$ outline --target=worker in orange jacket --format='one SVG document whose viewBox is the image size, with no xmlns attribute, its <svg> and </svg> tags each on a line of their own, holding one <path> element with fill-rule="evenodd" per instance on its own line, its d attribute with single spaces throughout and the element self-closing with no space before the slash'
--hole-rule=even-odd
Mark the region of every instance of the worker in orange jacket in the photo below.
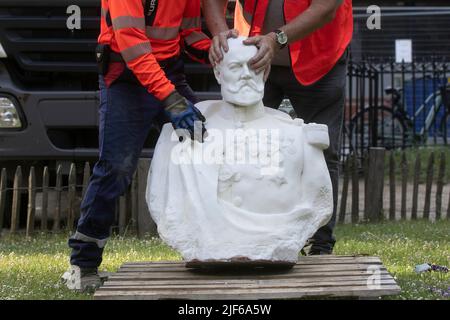
<svg viewBox="0 0 450 320">
<path fill-rule="evenodd" d="M 320 228 L 312 238 L 304 252 L 311 255 L 322 254 L 331 254 L 335 243 L 333 232 L 335 222 L 338 196 L 339 154 L 342 132 L 348 53 L 348 47 L 352 38 L 353 26 L 352 0 L 236 0 L 234 29 L 229 29 L 224 16 L 227 0 L 203 0 L 205 16 L 208 27 L 214 37 L 210 52 L 211 63 L 216 63 L 223 58 L 223 50 L 228 50 L 227 38 L 241 35 L 250 37 L 244 43 L 258 46 L 258 52 L 249 62 L 250 67 L 259 72 L 265 72 L 267 80 L 265 86 L 264 105 L 277 109 L 284 98 L 289 98 L 297 115 L 306 122 L 322 123 L 328 126 L 330 141 L 330 147 L 324 152 L 333 185 L 334 208 L 332 217 L 328 224 Z"/>
<path fill-rule="evenodd" d="M 102 260 L 103 249 L 110 234 L 110 228 L 114 220 L 116 199 L 125 192 L 129 185 L 146 138 L 155 118 L 169 120 L 176 129 L 182 129 L 190 133 L 192 138 L 202 141 L 204 130 L 204 117 L 194 106 L 196 99 L 192 90 L 187 84 L 180 55 L 183 50 L 196 61 L 207 62 L 210 39 L 201 31 L 200 0 L 101 0 L 101 31 L 96 52 L 96 56 L 99 67 L 100 104 L 99 113 L 99 161 L 95 164 L 91 178 L 81 205 L 81 214 L 75 234 L 69 238 L 69 245 L 72 249 L 70 269 L 62 276 L 69 288 L 84 291 L 96 288 L 102 283 L 97 269 Z"/>
</svg>

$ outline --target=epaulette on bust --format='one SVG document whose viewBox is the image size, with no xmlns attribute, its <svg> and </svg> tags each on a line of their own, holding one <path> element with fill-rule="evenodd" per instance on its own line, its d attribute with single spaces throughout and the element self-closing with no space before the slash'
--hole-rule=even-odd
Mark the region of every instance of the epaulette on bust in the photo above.
<svg viewBox="0 0 450 320">
<path fill-rule="evenodd" d="M 306 141 L 310 144 L 323 150 L 327 149 L 329 146 L 329 139 L 328 126 L 323 124 L 310 123 L 303 126 L 306 138 Z"/>
</svg>

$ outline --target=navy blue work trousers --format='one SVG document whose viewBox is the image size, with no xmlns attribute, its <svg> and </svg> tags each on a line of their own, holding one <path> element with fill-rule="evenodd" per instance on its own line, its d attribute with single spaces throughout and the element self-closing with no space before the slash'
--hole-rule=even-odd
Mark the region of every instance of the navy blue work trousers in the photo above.
<svg viewBox="0 0 450 320">
<path fill-rule="evenodd" d="M 68 243 L 72 251 L 70 259 L 71 264 L 84 268 L 96 268 L 101 264 L 102 260 L 103 249 L 110 234 L 110 230 L 115 218 L 115 205 L 118 198 L 126 192 L 136 168 L 144 144 L 150 130 L 155 121 L 162 122 L 167 122 L 162 103 L 138 83 L 119 79 L 107 87 L 101 75 L 99 81 L 100 95 L 99 118 L 99 160 L 95 165 L 84 197 L 81 204 L 81 214 L 75 234 L 70 237 Z M 183 61 L 179 60 L 164 68 L 167 77 L 175 86 L 177 91 L 189 100 L 195 104 L 196 99 L 192 90 L 187 83 L 184 73 Z"/>
</svg>

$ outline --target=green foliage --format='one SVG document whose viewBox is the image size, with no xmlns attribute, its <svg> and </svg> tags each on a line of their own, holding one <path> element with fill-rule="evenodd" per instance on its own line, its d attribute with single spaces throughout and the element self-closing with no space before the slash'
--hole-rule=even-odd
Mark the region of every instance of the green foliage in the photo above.
<svg viewBox="0 0 450 320">
<path fill-rule="evenodd" d="M 388 270 L 395 277 L 402 289 L 402 294 L 388 299 L 444 299 L 441 295 L 431 292 L 432 288 L 447 289 L 450 284 L 450 275 L 436 272 L 417 274 L 413 271 L 416 264 L 431 263 L 448 266 L 450 259 L 450 221 L 441 221 L 434 223 L 418 221 L 416 222 L 389 222 L 377 224 L 339 225 L 336 231 L 337 242 L 334 254 L 366 254 L 379 256 Z M 59 279 L 68 266 L 70 250 L 67 246 L 67 234 L 57 234 L 53 235 L 40 234 L 29 240 L 22 236 L 4 237 L 0 240 L 0 299 L 91 299 L 93 295 L 73 293 L 60 284 Z M 124 262 L 135 261 L 179 260 L 180 256 L 157 239 L 151 238 L 141 239 L 114 236 L 106 247 L 102 269 L 113 272 Z"/>
</svg>

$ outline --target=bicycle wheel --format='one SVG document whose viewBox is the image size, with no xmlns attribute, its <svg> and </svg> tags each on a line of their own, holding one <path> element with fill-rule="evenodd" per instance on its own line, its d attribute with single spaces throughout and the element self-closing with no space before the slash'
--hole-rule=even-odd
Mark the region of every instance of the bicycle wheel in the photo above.
<svg viewBox="0 0 450 320">
<path fill-rule="evenodd" d="M 391 108 L 385 107 L 378 107 L 374 108 L 366 108 L 358 113 L 351 119 L 349 127 L 351 143 L 356 150 L 364 151 L 370 147 L 384 147 L 387 149 L 394 149 L 403 147 L 409 143 L 406 120 L 393 112 Z M 372 111 L 377 123 L 375 130 L 370 124 L 370 117 Z"/>
</svg>

